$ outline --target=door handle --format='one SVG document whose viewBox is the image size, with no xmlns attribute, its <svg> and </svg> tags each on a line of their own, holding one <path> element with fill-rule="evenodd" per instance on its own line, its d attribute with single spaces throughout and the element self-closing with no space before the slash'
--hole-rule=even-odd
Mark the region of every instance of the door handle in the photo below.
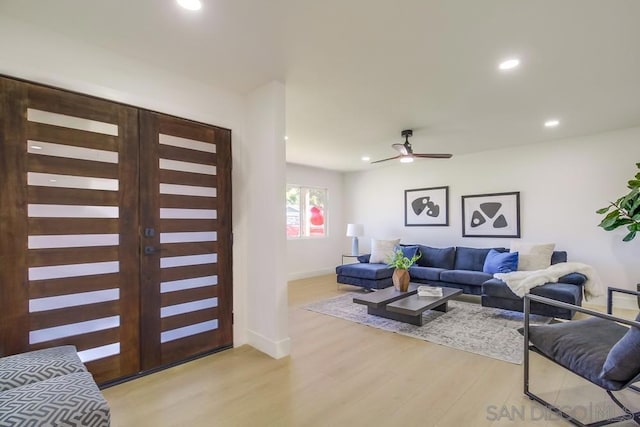
<svg viewBox="0 0 640 427">
<path fill-rule="evenodd" d="M 159 252 L 159 250 L 153 246 L 144 246 L 144 254 L 147 255 L 152 255 L 158 252 Z"/>
</svg>

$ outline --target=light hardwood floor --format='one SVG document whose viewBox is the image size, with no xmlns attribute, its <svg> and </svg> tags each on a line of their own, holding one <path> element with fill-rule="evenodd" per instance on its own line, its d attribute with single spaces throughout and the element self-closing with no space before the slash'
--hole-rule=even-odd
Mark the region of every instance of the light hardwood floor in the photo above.
<svg viewBox="0 0 640 427">
<path fill-rule="evenodd" d="M 358 288 L 346 286 L 336 289 L 335 275 L 289 282 L 290 335 L 292 340 L 291 357 L 275 360 L 245 345 L 103 390 L 112 410 L 112 425 L 116 427 L 141 426 L 463 426 L 565 426 L 569 424 L 524 397 L 522 391 L 523 367 L 380 330 L 305 310 L 300 307 L 309 302 L 348 292 L 358 292 Z M 531 389 L 547 398 L 582 411 L 582 405 L 608 403 L 606 396 L 576 377 L 533 355 L 534 378 Z M 623 395 L 627 402 L 638 403 L 638 394 Z"/>
</svg>

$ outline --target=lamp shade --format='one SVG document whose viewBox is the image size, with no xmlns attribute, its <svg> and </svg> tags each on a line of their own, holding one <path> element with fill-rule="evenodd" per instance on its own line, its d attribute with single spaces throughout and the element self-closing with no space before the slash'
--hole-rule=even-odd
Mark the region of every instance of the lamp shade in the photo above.
<svg viewBox="0 0 640 427">
<path fill-rule="evenodd" d="M 364 233 L 362 224 L 349 224 L 347 225 L 347 229 L 346 236 L 349 237 L 355 237 L 362 236 Z"/>
</svg>

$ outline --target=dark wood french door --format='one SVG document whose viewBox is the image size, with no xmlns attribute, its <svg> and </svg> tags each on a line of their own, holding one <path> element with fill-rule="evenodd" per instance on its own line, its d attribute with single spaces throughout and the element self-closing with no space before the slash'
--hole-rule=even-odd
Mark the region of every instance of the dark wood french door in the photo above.
<svg viewBox="0 0 640 427">
<path fill-rule="evenodd" d="M 72 343 L 100 384 L 230 345 L 232 324 L 230 131 L 145 111 L 116 103 L 0 77 L 0 318 L 0 353 L 7 354 Z"/>
</svg>

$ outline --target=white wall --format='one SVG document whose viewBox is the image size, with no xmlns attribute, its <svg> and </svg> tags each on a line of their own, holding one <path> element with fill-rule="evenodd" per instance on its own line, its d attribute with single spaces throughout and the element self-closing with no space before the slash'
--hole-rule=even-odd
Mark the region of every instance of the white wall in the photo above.
<svg viewBox="0 0 640 427">
<path fill-rule="evenodd" d="M 261 214 L 248 208 L 248 200 L 254 194 L 262 190 L 256 179 L 249 179 L 250 163 L 259 164 L 263 159 L 259 157 L 260 153 L 249 149 L 255 142 L 245 138 L 247 123 L 247 97 L 220 88 L 216 88 L 198 83 L 79 41 L 70 39 L 20 22 L 0 17 L 0 73 L 129 104 L 232 129 L 233 181 L 234 283 L 234 342 L 236 346 L 247 342 L 247 296 L 253 288 L 260 286 L 260 281 L 249 282 L 248 278 L 256 269 L 248 256 L 249 226 L 252 220 Z M 273 171 L 284 170 L 284 158 L 274 158 L 258 172 L 267 176 Z M 264 302 L 268 316 L 276 316 L 269 304 L 276 304 L 272 299 Z M 259 255 L 267 262 L 276 257 L 272 250 Z M 281 110 L 273 113 L 284 115 L 284 105 L 276 105 Z M 284 259 L 278 259 L 279 263 L 284 267 Z"/>
<path fill-rule="evenodd" d="M 371 237 L 385 238 L 401 237 L 404 242 L 417 242 L 437 247 L 457 245 L 474 247 L 509 246 L 510 239 L 488 238 L 462 238 L 461 195 L 521 191 L 521 240 L 529 242 L 555 242 L 557 249 L 568 251 L 569 259 L 593 265 L 602 277 L 605 284 L 631 289 L 640 281 L 640 238 L 628 243 L 621 242 L 626 231 L 606 232 L 597 226 L 601 218 L 595 211 L 628 191 L 625 184 L 637 171 L 635 163 L 640 161 L 640 127 L 617 131 L 474 154 L 455 156 L 450 160 L 420 160 L 410 164 L 389 163 L 385 166 L 368 171 L 345 174 L 345 212 L 348 217 L 364 224 L 366 236 L 361 244 L 367 250 Z M 450 227 L 404 227 L 404 189 L 449 186 L 449 205 Z"/>
<path fill-rule="evenodd" d="M 336 272 L 335 268 L 341 261 L 341 254 L 346 250 L 349 240 L 345 235 L 347 221 L 343 214 L 343 173 L 293 164 L 287 164 L 286 176 L 287 184 L 327 188 L 328 192 L 327 238 L 313 238 L 291 239 L 287 240 L 287 265 L 288 279 L 293 280 Z"/>
</svg>

